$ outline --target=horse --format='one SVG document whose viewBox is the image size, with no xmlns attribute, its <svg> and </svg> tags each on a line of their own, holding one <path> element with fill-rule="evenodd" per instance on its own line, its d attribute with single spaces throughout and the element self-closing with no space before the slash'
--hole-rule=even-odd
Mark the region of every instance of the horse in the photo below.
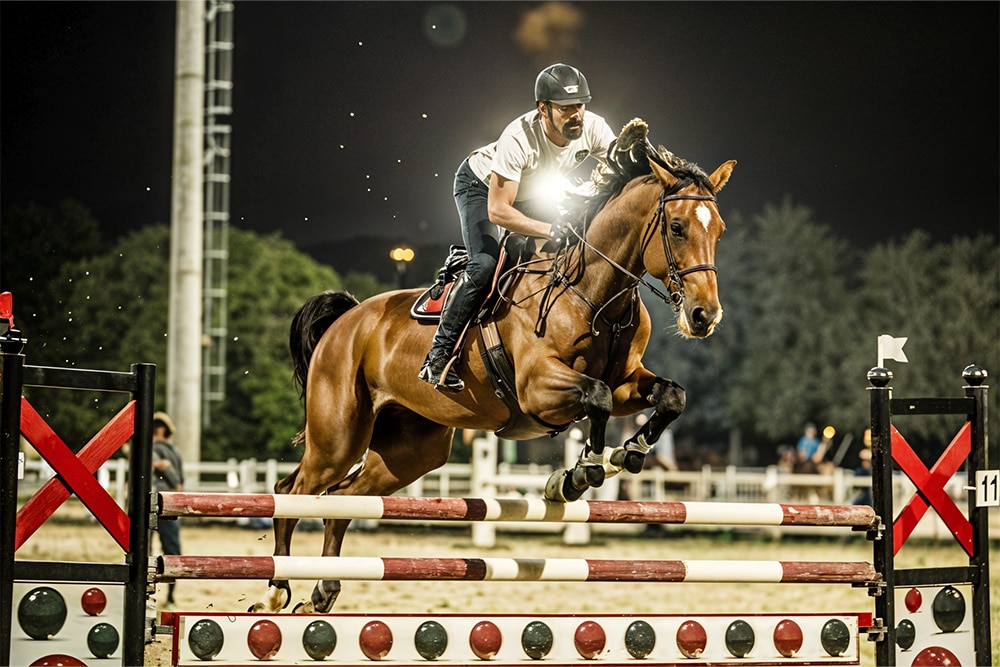
<svg viewBox="0 0 1000 667">
<path fill-rule="evenodd" d="M 649 143 L 643 125 L 626 143 L 624 130 L 608 153 L 610 167 L 595 176 L 596 190 L 575 200 L 590 216 L 576 243 L 537 248 L 531 260 L 517 270 L 491 318 L 515 372 L 510 387 L 525 418 L 506 437 L 526 439 L 557 432 L 584 418 L 590 421 L 589 439 L 574 469 L 555 471 L 545 487 L 548 499 L 571 501 L 619 470 L 639 472 L 645 454 L 686 405 L 683 387 L 644 368 L 641 358 L 652 331 L 649 315 L 637 292 L 643 283 L 674 309 L 680 334 L 695 339 L 709 336 L 722 318 L 714 257 L 725 226 L 715 196 L 728 181 L 736 161 L 725 162 L 709 175 L 695 165 Z M 329 291 L 312 296 L 295 315 L 289 335 L 295 374 L 305 405 L 305 424 L 298 437 L 305 446 L 299 467 L 275 485 L 276 494 L 391 495 L 447 462 L 455 429 L 497 430 L 509 425 L 512 412 L 492 384 L 485 359 L 486 338 L 468 336 L 455 363 L 466 388 L 458 393 L 442 392 L 416 377 L 436 328 L 411 317 L 411 307 L 421 290 L 393 290 L 359 302 L 347 292 Z M 625 416 L 653 408 L 653 414 L 621 447 L 605 448 L 605 427 L 610 416 Z M 341 591 L 340 580 L 318 580 L 309 600 L 294 608 L 298 613 L 329 612 Z M 249 610 L 274 613 L 288 606 L 292 594 L 287 580 L 270 580 L 268 590 Z M 326 519 L 323 556 L 339 556 L 349 520 Z M 296 519 L 274 519 L 274 556 L 288 556 Z M 664 285 L 666 294 L 648 279 L 647 274 Z"/>
</svg>

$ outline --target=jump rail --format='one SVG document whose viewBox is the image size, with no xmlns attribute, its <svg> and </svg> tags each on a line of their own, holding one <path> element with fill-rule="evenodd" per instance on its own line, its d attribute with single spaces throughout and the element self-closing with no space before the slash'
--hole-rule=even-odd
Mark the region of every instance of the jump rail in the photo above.
<svg viewBox="0 0 1000 667">
<path fill-rule="evenodd" d="M 158 579 L 271 579 L 284 580 L 329 579 L 364 581 L 464 580 L 477 581 L 634 582 L 791 583 L 838 583 L 869 584 L 882 581 L 872 564 L 865 562 L 635 560 L 613 560 L 532 558 L 415 558 L 251 556 L 160 556 L 157 563 Z"/>
<path fill-rule="evenodd" d="M 756 503 L 608 501 L 581 501 L 561 503 L 541 499 L 423 498 L 396 496 L 301 496 L 293 495 L 160 493 L 158 503 L 161 516 L 248 517 L 338 519 L 384 519 L 407 520 L 562 522 L 573 523 L 638 523 L 772 526 L 824 526 L 876 530 L 880 519 L 870 506 L 857 506 Z"/>
</svg>

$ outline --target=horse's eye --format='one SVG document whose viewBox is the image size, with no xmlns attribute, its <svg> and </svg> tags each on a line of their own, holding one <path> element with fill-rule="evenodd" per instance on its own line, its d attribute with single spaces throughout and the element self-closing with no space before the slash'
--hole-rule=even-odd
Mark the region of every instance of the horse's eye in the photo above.
<svg viewBox="0 0 1000 667">
<path fill-rule="evenodd" d="M 676 221 L 672 221 L 670 226 L 672 234 L 678 237 L 684 237 L 684 228 L 683 224 L 679 221 L 675 220 Z"/>
</svg>

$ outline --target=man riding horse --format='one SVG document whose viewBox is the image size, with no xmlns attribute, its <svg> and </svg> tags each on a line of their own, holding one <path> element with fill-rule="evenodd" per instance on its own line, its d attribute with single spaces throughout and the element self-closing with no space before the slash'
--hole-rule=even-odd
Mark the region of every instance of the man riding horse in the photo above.
<svg viewBox="0 0 1000 667">
<path fill-rule="evenodd" d="M 563 177 L 591 156 L 603 162 L 608 148 L 617 137 L 602 116 L 585 112 L 591 96 L 587 80 L 577 68 L 563 64 L 555 64 L 541 70 L 534 86 L 536 108 L 512 121 L 504 130 L 497 141 L 474 151 L 463 161 L 455 176 L 454 194 L 461 221 L 462 236 L 470 260 L 455 285 L 419 375 L 421 379 L 441 389 L 458 392 L 464 389 L 464 384 L 450 361 L 462 332 L 489 290 L 500 254 L 500 227 L 514 233 L 549 239 L 574 241 L 576 237 L 569 228 L 570 222 L 560 219 L 553 203 L 543 201 L 554 179 Z"/>
</svg>

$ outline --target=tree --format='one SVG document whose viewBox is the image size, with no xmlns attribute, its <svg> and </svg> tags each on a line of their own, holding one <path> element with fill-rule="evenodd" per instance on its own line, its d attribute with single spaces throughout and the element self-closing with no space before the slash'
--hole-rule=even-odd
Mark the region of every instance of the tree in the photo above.
<svg viewBox="0 0 1000 667">
<path fill-rule="evenodd" d="M 344 288 L 341 279 L 333 270 L 317 263 L 278 235 L 262 236 L 234 229 L 230 231 L 229 284 L 229 311 L 227 357 L 227 396 L 212 424 L 203 435 L 203 457 L 217 460 L 237 456 L 298 460 L 301 454 L 290 443 L 301 426 L 304 413 L 292 377 L 287 338 L 293 315 L 307 298 L 322 290 Z"/>
<path fill-rule="evenodd" d="M 753 259 L 751 270 L 753 289 L 745 306 L 752 320 L 743 332 L 745 348 L 729 396 L 736 424 L 773 440 L 791 437 L 801 431 L 803 423 L 829 419 L 830 407 L 840 400 L 835 361 L 843 355 L 840 314 L 846 305 L 843 263 L 849 260 L 846 243 L 833 235 L 829 228 L 812 221 L 810 211 L 785 199 L 781 206 L 768 205 L 754 220 L 754 233 L 746 250 Z"/>
<path fill-rule="evenodd" d="M 230 232 L 227 368 L 227 398 L 213 413 L 213 424 L 203 433 L 203 457 L 207 460 L 240 457 L 295 456 L 289 443 L 301 425 L 302 408 L 292 383 L 287 341 L 291 318 L 306 298 L 323 289 L 339 289 L 342 283 L 336 273 L 303 254 L 278 235 L 265 237 L 232 228 Z M 29 331 L 28 363 L 36 363 L 38 349 L 45 349 L 58 366 L 126 371 L 132 363 L 145 362 L 157 364 L 156 407 L 164 407 L 169 271 L 169 229 L 164 226 L 151 226 L 129 234 L 104 254 L 67 264 L 56 281 L 60 311 L 66 314 L 56 329 L 34 339 Z M 35 390 L 47 420 L 67 441 L 81 444 L 101 427 L 124 403 L 124 398 L 106 394 L 49 396 L 55 390 Z"/>
<path fill-rule="evenodd" d="M 13 294 L 15 323 L 18 328 L 35 336 L 49 338 L 50 327 L 57 327 L 66 315 L 55 306 L 64 287 L 56 280 L 65 264 L 98 254 L 101 250 L 101 241 L 97 222 L 86 207 L 74 200 L 64 200 L 55 211 L 32 203 L 25 205 L 11 205 L 5 210 L 0 228 L 0 288 Z M 36 350 L 36 363 L 57 363 L 57 357 L 50 357 L 47 350 Z"/>
<path fill-rule="evenodd" d="M 869 368 L 876 364 L 876 340 L 878 335 L 887 334 L 908 339 L 904 349 L 909 363 L 885 362 L 896 376 L 892 384 L 898 396 L 955 396 L 961 385 L 961 371 L 968 364 L 977 363 L 995 376 L 1000 370 L 1000 349 L 997 345 L 997 333 L 1000 329 L 1000 293 L 996 287 L 1000 253 L 996 237 L 985 235 L 972 239 L 959 237 L 946 244 L 934 244 L 924 231 L 916 231 L 901 240 L 878 245 L 867 254 L 860 273 L 861 284 L 855 298 L 853 329 L 854 346 L 860 353 L 853 363 L 854 369 Z M 907 419 L 907 435 L 939 450 L 955 434 L 960 418 L 939 415 Z M 992 432 L 997 432 L 998 417 L 995 410 L 990 419 Z M 856 410 L 868 410 L 862 399 L 854 401 Z"/>
</svg>

